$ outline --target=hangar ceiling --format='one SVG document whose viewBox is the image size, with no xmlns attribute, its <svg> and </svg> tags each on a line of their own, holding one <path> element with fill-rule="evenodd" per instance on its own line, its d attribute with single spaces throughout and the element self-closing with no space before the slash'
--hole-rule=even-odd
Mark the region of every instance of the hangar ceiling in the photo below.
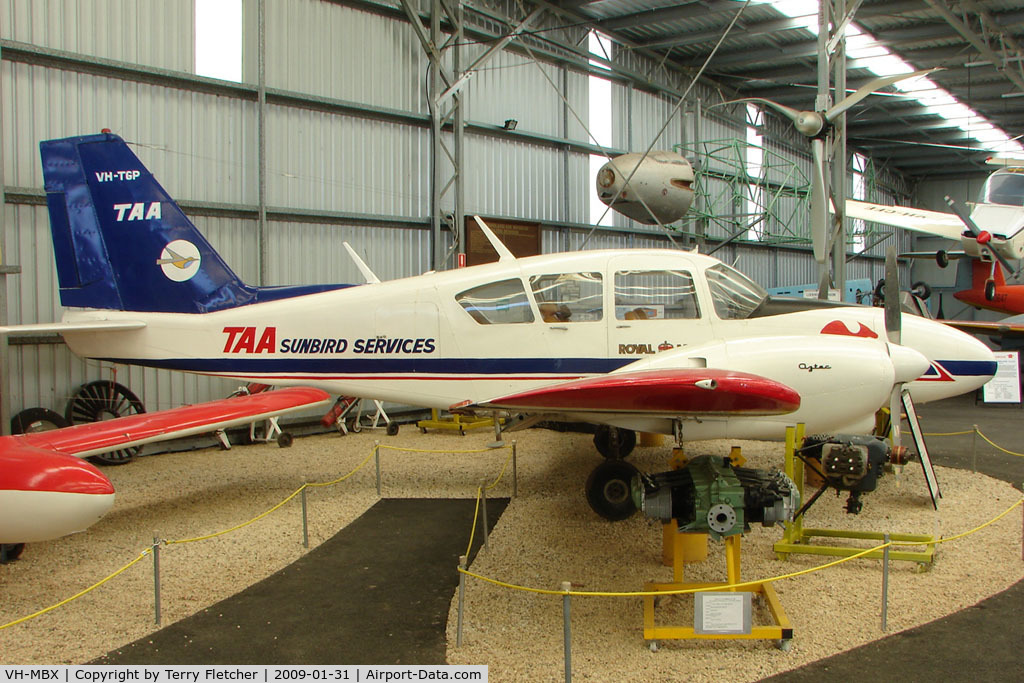
<svg viewBox="0 0 1024 683">
<path fill-rule="evenodd" d="M 740 96 L 766 98 L 796 109 L 811 109 L 816 94 L 818 42 L 806 19 L 782 14 L 797 2 L 769 3 L 723 0 L 555 0 L 546 6 L 556 7 L 562 15 L 589 24 L 630 48 L 656 53 L 677 66 L 696 71 L 710 55 L 737 13 L 743 11 L 709 62 L 705 75 L 735 90 Z M 929 78 L 1013 138 L 1024 131 L 1024 7 L 1019 0 L 974 0 L 956 3 L 939 0 L 846 0 L 847 7 L 855 9 L 853 22 L 868 35 L 870 45 L 882 45 L 917 69 L 943 67 Z M 992 153 L 978 137 L 977 125 L 965 131 L 914 98 L 899 95 L 892 87 L 885 89 L 891 96 L 872 96 L 848 113 L 848 144 L 914 179 L 985 174 L 984 159 Z M 847 88 L 856 89 L 876 76 L 867 60 L 848 49 Z"/>
</svg>

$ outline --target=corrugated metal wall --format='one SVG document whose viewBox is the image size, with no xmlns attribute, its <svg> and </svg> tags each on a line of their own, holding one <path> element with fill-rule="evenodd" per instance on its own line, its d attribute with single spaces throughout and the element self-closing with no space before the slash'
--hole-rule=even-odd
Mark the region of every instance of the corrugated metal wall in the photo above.
<svg viewBox="0 0 1024 683">
<path fill-rule="evenodd" d="M 258 0 L 245 0 L 245 84 L 235 85 L 193 77 L 193 0 L 2 0 L 0 83 L 6 263 L 21 265 L 21 274 L 6 277 L 11 324 L 56 320 L 60 314 L 38 155 L 39 140 L 100 131 L 105 126 L 122 135 L 243 279 L 268 284 L 362 281 L 340 244 L 349 240 L 382 279 L 412 275 L 430 268 L 430 142 L 426 79 L 429 60 L 399 6 L 318 0 L 266 0 L 267 271 L 261 274 L 256 241 L 259 176 L 254 13 Z M 587 173 L 592 148 L 583 124 L 588 120 L 589 66 L 575 47 L 583 29 L 558 29 L 566 41 L 563 49 L 528 38 L 547 59 L 540 66 L 516 45 L 493 56 L 463 88 L 463 113 L 468 125 L 463 173 L 466 212 L 542 221 L 544 251 L 672 246 L 658 229 L 615 216 L 616 231 L 581 229 L 589 220 L 590 186 Z M 745 135 L 741 108 L 706 108 L 721 98 L 709 86 L 697 85 L 677 112 L 675 108 L 689 80 L 629 50 L 615 55 L 612 74 L 613 152 L 645 150 L 663 127 L 654 149 L 668 149 L 694 140 L 732 140 Z M 11 347 L 12 411 L 39 405 L 59 410 L 79 383 L 111 375 L 116 370 L 75 359 L 61 343 L 17 343 Z M 226 395 L 236 383 L 149 370 L 116 368 L 117 380 L 131 387 L 152 410 Z M 808 254 L 737 243 L 718 253 L 769 286 L 815 281 L 817 272 Z M 495 12 L 519 13 L 517 3 L 465 13 L 469 24 L 461 64 L 466 66 L 504 30 Z M 779 125 L 779 135 L 768 148 L 794 161 L 806 174 L 809 161 L 801 140 L 787 140 Z M 723 178 L 717 204 L 704 209 L 726 215 L 735 211 L 735 192 Z M 726 225 L 710 222 L 705 231 L 710 239 L 728 236 Z M 499 129 L 509 117 L 519 120 L 515 134 Z M 785 227 L 805 236 L 803 222 Z M 413 3 L 425 12 L 430 2 Z"/>
</svg>

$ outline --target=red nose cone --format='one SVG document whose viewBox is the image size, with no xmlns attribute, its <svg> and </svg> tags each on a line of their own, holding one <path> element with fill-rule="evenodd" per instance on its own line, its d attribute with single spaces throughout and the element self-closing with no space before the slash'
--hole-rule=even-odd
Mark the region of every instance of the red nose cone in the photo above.
<svg viewBox="0 0 1024 683">
<path fill-rule="evenodd" d="M 984 245 L 990 242 L 992 238 L 992 234 L 987 231 L 981 231 L 977 237 L 977 242 Z"/>
</svg>

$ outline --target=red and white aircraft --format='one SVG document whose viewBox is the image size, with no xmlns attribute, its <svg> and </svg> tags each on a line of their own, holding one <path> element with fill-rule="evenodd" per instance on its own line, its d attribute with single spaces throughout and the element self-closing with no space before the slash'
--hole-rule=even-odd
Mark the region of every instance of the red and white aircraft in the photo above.
<svg viewBox="0 0 1024 683">
<path fill-rule="evenodd" d="M 256 288 L 239 280 L 120 137 L 107 133 L 40 143 L 64 315 L 63 322 L 39 327 L 60 331 L 75 354 L 100 360 L 224 376 L 274 385 L 310 385 L 333 393 L 443 409 L 501 412 L 521 426 L 541 419 L 592 422 L 603 427 L 674 434 L 678 440 L 733 438 L 779 439 L 787 425 L 803 422 L 810 433 L 870 431 L 876 411 L 906 386 L 916 401 L 934 400 L 974 390 L 989 380 L 997 368 L 991 350 L 970 336 L 933 321 L 905 316 L 901 343 L 890 340 L 883 310 L 804 300 L 775 300 L 743 274 L 713 258 L 676 250 L 613 250 L 552 254 L 518 259 L 479 221 L 501 258 L 490 264 L 382 282 L 357 258 L 368 284 Z M 630 500 L 601 500 L 622 468 L 598 471 L 588 480 L 588 497 L 598 511 L 611 517 Z M 613 438 L 597 442 L 604 454 L 619 457 L 629 450 Z"/>
<path fill-rule="evenodd" d="M 223 429 L 329 403 L 330 396 L 321 390 L 307 387 L 296 387 L 237 397 L 161 411 L 133 415 L 55 430 L 0 437 L 0 540 L 5 560 L 16 558 L 25 543 L 53 539 L 84 530 L 100 519 L 113 506 L 115 491 L 109 479 L 83 458 L 128 447 Z"/>
<path fill-rule="evenodd" d="M 956 298 L 973 306 L 1013 314 L 1024 313 L 1024 285 L 1007 285 L 1001 266 L 1008 274 L 1017 271 L 1010 262 L 1024 258 L 1024 161 L 992 158 L 987 162 L 1001 167 L 991 174 L 983 185 L 977 202 L 973 204 L 969 215 L 947 198 L 954 214 L 899 206 L 889 206 L 847 199 L 846 208 L 847 217 L 890 225 L 961 241 L 962 249 L 957 251 L 917 252 L 903 255 L 918 258 L 935 258 L 940 267 L 945 267 L 951 259 L 972 258 L 972 284 L 954 293 Z"/>
</svg>

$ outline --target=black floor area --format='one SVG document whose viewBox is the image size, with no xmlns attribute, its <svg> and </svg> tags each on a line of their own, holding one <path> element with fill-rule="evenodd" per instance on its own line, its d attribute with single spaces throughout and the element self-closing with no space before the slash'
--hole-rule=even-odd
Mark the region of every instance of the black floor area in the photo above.
<svg viewBox="0 0 1024 683">
<path fill-rule="evenodd" d="M 277 574 L 196 615 L 109 654 L 93 663 L 148 664 L 327 664 L 431 664 L 444 662 L 446 613 L 458 581 L 457 558 L 465 549 L 475 501 L 463 500 L 390 500 L 382 500 L 333 538 Z M 781 683 L 825 680 L 996 681 L 1024 679 L 1024 582 L 949 617 L 765 680 Z M 925 433 L 970 430 L 974 424 L 995 443 L 1015 452 L 1024 452 L 1021 407 L 981 406 L 970 396 L 919 407 Z M 1020 486 L 1024 478 L 1024 458 L 1003 454 L 982 441 L 968 435 L 927 439 L 935 464 L 977 470 Z M 489 501 L 489 515 L 493 525 L 508 501 Z"/>
<path fill-rule="evenodd" d="M 331 539 L 281 571 L 239 593 L 192 616 L 95 660 L 93 664 L 444 664 L 446 651 L 445 630 L 451 598 L 458 584 L 458 559 L 466 550 L 475 507 L 475 500 L 383 499 Z M 491 527 L 507 506 L 508 499 L 489 499 L 487 505 Z M 474 540 L 474 554 L 483 538 L 478 530 Z"/>
</svg>

